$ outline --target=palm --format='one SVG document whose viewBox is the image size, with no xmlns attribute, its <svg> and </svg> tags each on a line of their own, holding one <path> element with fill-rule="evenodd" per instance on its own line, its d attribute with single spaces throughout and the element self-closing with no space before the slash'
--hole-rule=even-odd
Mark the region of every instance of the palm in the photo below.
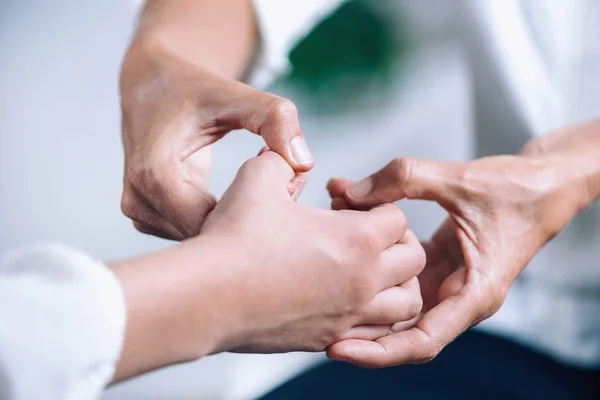
<svg viewBox="0 0 600 400">
<path fill-rule="evenodd" d="M 428 311 L 434 307 L 446 298 L 455 294 L 464 286 L 466 275 L 466 267 L 461 247 L 456 233 L 454 224 L 449 217 L 440 227 L 433 236 L 431 240 L 422 244 L 427 254 L 427 262 L 424 270 L 419 276 L 419 281 L 421 288 L 424 304 L 424 312 Z"/>
<path fill-rule="evenodd" d="M 214 208 L 216 201 L 214 197 L 209 191 L 209 187 L 212 159 L 212 150 L 210 145 L 198 150 L 182 161 L 181 166 L 182 175 L 180 175 L 181 183 L 189 192 L 189 197 L 198 199 L 198 206 L 195 211 L 204 216 Z"/>
</svg>

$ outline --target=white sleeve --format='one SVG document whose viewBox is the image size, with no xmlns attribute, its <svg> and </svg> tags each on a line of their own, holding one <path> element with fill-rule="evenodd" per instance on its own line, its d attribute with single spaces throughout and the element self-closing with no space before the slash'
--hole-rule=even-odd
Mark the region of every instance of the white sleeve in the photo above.
<svg viewBox="0 0 600 400">
<path fill-rule="evenodd" d="M 98 399 L 111 379 L 121 351 L 125 326 L 125 304 L 121 286 L 110 270 L 105 265 L 63 245 L 50 244 L 33 246 L 13 251 L 0 258 L 0 399 L 5 400 L 27 400 L 34 399 L 57 400 L 87 400 Z"/>
<path fill-rule="evenodd" d="M 248 83 L 259 88 L 267 86 L 276 78 L 287 71 L 289 67 L 288 54 L 293 47 L 310 32 L 312 28 L 346 0 L 253 0 L 258 22 L 260 37 L 260 43 L 255 60 L 248 74 Z"/>
</svg>

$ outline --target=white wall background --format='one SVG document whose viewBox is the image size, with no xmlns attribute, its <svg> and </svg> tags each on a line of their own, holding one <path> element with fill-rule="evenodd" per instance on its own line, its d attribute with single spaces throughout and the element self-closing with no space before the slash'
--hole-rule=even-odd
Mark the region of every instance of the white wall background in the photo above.
<svg viewBox="0 0 600 400">
<path fill-rule="evenodd" d="M 133 25 L 135 11 L 130 2 L 121 0 L 87 1 L 76 0 L 32 1 L 0 0 L 0 251 L 39 240 L 59 240 L 85 250 L 104 261 L 152 251 L 171 244 L 137 233 L 119 211 L 122 174 L 122 157 L 117 86 L 119 64 Z M 451 41 L 434 39 L 423 49 L 389 107 L 375 111 L 364 110 L 342 118 L 314 118 L 301 112 L 303 128 L 318 162 L 301 202 L 326 208 L 330 202 L 323 187 L 331 176 L 361 177 L 382 166 L 395 156 L 406 155 L 445 159 L 468 158 L 470 122 L 466 71 L 457 47 Z M 110 389 L 105 396 L 107 400 L 219 398 L 236 399 L 255 395 L 316 358 L 304 355 L 256 356 L 225 354 L 157 372 Z M 243 161 L 254 155 L 260 147 L 260 139 L 238 131 L 216 145 L 213 184 L 214 193 L 222 193 Z M 453 6 L 447 1 L 408 1 L 418 21 L 426 21 L 420 32 L 423 37 L 447 37 L 445 16 Z M 428 203 L 402 204 L 414 231 L 421 236 L 428 235 L 444 214 Z"/>
</svg>

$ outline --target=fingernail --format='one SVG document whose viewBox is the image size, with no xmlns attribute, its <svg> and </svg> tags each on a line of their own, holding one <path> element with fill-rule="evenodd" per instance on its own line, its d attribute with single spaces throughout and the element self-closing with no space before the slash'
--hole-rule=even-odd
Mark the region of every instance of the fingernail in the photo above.
<svg viewBox="0 0 600 400">
<path fill-rule="evenodd" d="M 326 186 L 326 190 L 328 190 L 329 186 L 335 182 L 335 178 L 330 178 L 327 182 Z"/>
<path fill-rule="evenodd" d="M 307 164 L 311 164 L 313 161 L 313 157 L 311 154 L 305 141 L 302 137 L 298 136 L 294 137 L 290 143 L 292 156 L 297 163 L 306 165 Z"/>
<path fill-rule="evenodd" d="M 374 187 L 373 177 L 368 177 L 355 184 L 351 186 L 347 189 L 347 193 L 351 198 L 358 199 L 362 198 L 370 194 Z"/>
</svg>

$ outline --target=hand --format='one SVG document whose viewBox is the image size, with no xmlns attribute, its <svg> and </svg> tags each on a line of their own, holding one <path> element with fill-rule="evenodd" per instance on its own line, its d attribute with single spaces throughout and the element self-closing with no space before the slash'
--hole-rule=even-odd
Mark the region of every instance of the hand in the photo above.
<svg viewBox="0 0 600 400">
<path fill-rule="evenodd" d="M 332 180 L 328 186 L 334 208 L 365 208 L 406 198 L 436 201 L 449 212 L 449 218 L 424 246 L 427 254 L 427 264 L 419 279 L 424 302 L 424 313 L 412 329 L 384 337 L 375 341 L 347 340 L 335 344 L 327 350 L 330 358 L 345 360 L 367 367 L 378 367 L 409 363 L 422 363 L 432 359 L 457 336 L 473 325 L 493 315 L 502 304 L 512 283 L 540 248 L 566 225 L 581 208 L 572 201 L 575 188 L 559 157 L 498 156 L 486 158 L 467 163 L 445 163 L 413 159 L 397 159 L 375 174 L 356 184 L 346 180 Z M 586 181 L 577 181 L 576 185 L 583 185 Z"/>
<path fill-rule="evenodd" d="M 374 339 L 386 334 L 394 323 L 409 324 L 421 311 L 421 298 L 416 276 L 424 267 L 424 253 L 416 238 L 407 230 L 404 214 L 394 205 L 384 205 L 367 212 L 348 211 L 336 212 L 309 208 L 295 203 L 288 194 L 288 186 L 295 173 L 275 152 L 266 152 L 246 163 L 227 192 L 204 224 L 201 236 L 215 238 L 215 248 L 224 253 L 234 253 L 240 257 L 237 266 L 225 272 L 234 278 L 220 300 L 222 310 L 228 310 L 230 325 L 225 330 L 227 338 L 221 350 L 248 352 L 321 351 L 334 342 L 346 338 Z"/>
<path fill-rule="evenodd" d="M 298 173 L 312 169 L 314 162 L 303 138 L 294 104 L 286 99 L 255 90 L 239 82 L 217 76 L 164 50 L 160 46 L 144 40 L 135 40 L 123 63 L 120 83 L 125 164 L 124 187 L 121 206 L 124 214 L 133 220 L 136 228 L 142 232 L 179 241 L 199 234 L 204 219 L 217 203 L 208 190 L 211 161 L 210 145 L 232 130 L 245 129 L 262 136 L 269 148 L 281 155 Z"/>
<path fill-rule="evenodd" d="M 403 212 L 389 203 L 366 212 L 319 210 L 298 205 L 293 198 L 298 195 L 304 184 L 303 175 L 297 175 L 281 157 L 272 151 L 268 151 L 244 164 L 230 187 L 206 221 L 201 234 L 163 252 L 133 260 L 111 264 L 123 287 L 128 311 L 127 334 L 116 381 L 162 366 L 194 359 L 221 351 L 256 352 L 321 351 L 338 340 L 352 338 L 372 340 L 411 326 L 420 312 L 422 303 L 417 277 L 425 263 L 423 248 L 407 228 Z"/>
</svg>

